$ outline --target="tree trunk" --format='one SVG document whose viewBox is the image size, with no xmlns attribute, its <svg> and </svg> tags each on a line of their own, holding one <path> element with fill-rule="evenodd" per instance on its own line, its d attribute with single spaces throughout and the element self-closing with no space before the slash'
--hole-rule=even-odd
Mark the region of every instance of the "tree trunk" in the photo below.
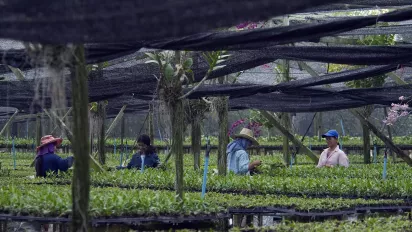
<svg viewBox="0 0 412 232">
<path fill-rule="evenodd" d="M 106 111 L 106 103 L 102 102 L 98 102 L 97 109 L 98 118 L 98 122 L 97 125 L 99 134 L 98 135 L 98 159 L 100 164 L 105 164 L 106 159 L 105 152 L 105 135 L 106 131 L 105 127 Z"/>
<path fill-rule="evenodd" d="M 148 118 L 149 122 L 148 121 L 149 136 L 152 144 L 154 144 L 154 107 L 152 103 L 150 104 L 149 105 L 149 114 Z"/>
<path fill-rule="evenodd" d="M 191 142 L 192 150 L 194 157 L 194 168 L 195 170 L 199 170 L 200 168 L 200 163 L 201 143 L 201 123 L 199 119 L 196 119 L 192 121 L 191 126 Z"/>
<path fill-rule="evenodd" d="M 178 199 L 182 201 L 184 200 L 184 189 L 183 174 L 184 176 L 183 167 L 183 127 L 184 127 L 183 123 L 184 113 L 183 104 L 182 100 L 176 100 L 170 104 L 170 113 L 172 125 L 172 150 L 175 156 L 176 179 L 175 180 L 175 188 Z"/>
<path fill-rule="evenodd" d="M 370 136 L 369 129 L 366 125 L 362 125 L 363 139 L 363 144 L 364 162 L 365 164 L 369 164 L 371 162 L 370 155 L 370 147 L 371 149 L 370 142 Z"/>
<path fill-rule="evenodd" d="M 39 146 L 41 141 L 42 133 L 41 116 L 39 113 L 36 117 L 36 145 Z"/>
<path fill-rule="evenodd" d="M 363 149 L 364 159 L 364 163 L 367 164 L 371 163 L 370 154 L 371 145 L 370 144 L 370 134 L 368 126 L 362 123 L 361 122 L 362 127 L 363 139 Z M 367 106 L 363 107 L 363 113 L 365 118 L 367 119 L 369 118 L 373 111 L 373 106 Z"/>
<path fill-rule="evenodd" d="M 229 140 L 227 133 L 228 133 L 228 98 L 226 97 L 221 97 L 219 101 L 218 107 L 219 129 L 219 134 L 218 155 L 218 174 L 221 175 L 226 175 L 227 169 L 227 164 L 226 151 Z"/>
<path fill-rule="evenodd" d="M 315 115 L 314 126 L 314 136 L 318 137 L 318 138 L 319 143 L 322 139 L 322 133 L 323 135 L 322 126 L 322 112 L 318 112 L 316 116 Z"/>
<path fill-rule="evenodd" d="M 72 231 L 88 231 L 89 218 L 88 214 L 90 182 L 90 167 L 89 148 L 90 146 L 88 138 L 89 131 L 88 118 L 88 89 L 87 74 L 83 44 L 75 47 L 74 53 L 75 59 L 74 67 L 71 72 L 72 93 L 73 115 L 73 141 L 72 146 L 74 157 L 74 167 L 72 185 Z"/>
</svg>

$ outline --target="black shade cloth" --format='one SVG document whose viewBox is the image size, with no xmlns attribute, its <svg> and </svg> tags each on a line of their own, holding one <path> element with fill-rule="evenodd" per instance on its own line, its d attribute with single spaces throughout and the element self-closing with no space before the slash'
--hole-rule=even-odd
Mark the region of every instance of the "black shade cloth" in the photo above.
<svg viewBox="0 0 412 232">
<path fill-rule="evenodd" d="M 205 85 L 200 87 L 188 96 L 188 98 L 198 98 L 208 96 L 223 96 L 240 97 L 252 95 L 259 93 L 268 93 L 276 91 L 285 91 L 290 90 L 295 91 L 305 87 L 309 87 L 337 83 L 363 79 L 376 76 L 382 75 L 400 68 L 398 65 L 387 65 L 385 66 L 374 66 L 330 74 L 325 75 L 318 77 L 301 79 L 293 81 L 281 83 L 276 85 L 266 85 L 244 84 L 218 85 Z"/>
<path fill-rule="evenodd" d="M 150 40 L 168 37 L 182 36 L 206 31 L 217 28 L 231 26 L 248 20 L 255 21 L 267 19 L 270 17 L 298 12 L 311 7 L 338 2 L 340 0 L 256 0 L 252 1 L 246 0 L 193 0 L 189 1 L 179 0 L 119 0 L 115 1 L 109 0 L 87 0 L 79 1 L 71 0 L 61 1 L 45 0 L 41 1 L 23 0 L 2 0 L 0 10 L 0 37 L 28 41 L 57 44 L 74 43 L 90 43 L 133 42 L 143 40 Z"/>
<path fill-rule="evenodd" d="M 272 46 L 304 41 L 317 41 L 322 37 L 334 35 L 360 28 L 376 24 L 378 22 L 394 22 L 412 19 L 412 8 L 401 10 L 377 16 L 357 17 L 316 24 L 307 24 L 263 29 L 259 29 L 237 32 L 218 32 L 204 33 L 173 39 L 167 39 L 159 41 L 146 42 L 143 46 L 151 48 L 174 50 L 231 50 L 264 48 Z"/>
<path fill-rule="evenodd" d="M 320 62 L 360 65 L 373 65 L 402 64 L 407 65 L 412 59 L 412 47 L 402 46 L 306 46 L 299 46 L 295 47 L 289 46 L 277 46 L 261 50 L 234 51 L 229 53 L 232 55 L 224 64 L 227 66 L 212 72 L 209 78 L 214 78 L 250 69 L 280 59 L 298 60 Z M 143 64 L 134 65 L 130 67 L 112 68 L 103 70 L 102 73 L 95 71 L 90 73 L 90 77 L 103 77 L 107 79 L 114 79 L 118 77 L 130 77 L 139 78 L 141 83 L 154 82 L 158 80 L 153 76 L 159 73 L 158 68 L 153 64 Z M 196 63 L 193 68 L 196 81 L 202 80 L 208 69 L 208 65 L 204 60 L 200 53 L 194 53 Z M 8 73 L 8 68 L 4 67 L 3 71 Z"/>
<path fill-rule="evenodd" d="M 320 91 L 319 89 L 307 90 L 308 89 L 284 93 L 277 92 L 265 94 L 258 94 L 251 96 L 233 99 L 230 99 L 229 106 L 232 110 L 255 109 L 277 112 L 317 112 L 339 110 L 359 107 L 374 104 L 390 106 L 392 103 L 397 102 L 400 96 L 410 96 L 412 93 L 412 85 L 407 86 L 384 88 L 358 89 L 354 90 L 342 90 L 338 91 L 326 90 Z"/>
<path fill-rule="evenodd" d="M 317 89 L 307 87 L 331 83 L 354 80 L 383 74 L 395 70 L 398 66 L 392 65 L 370 67 L 327 75 L 317 78 L 311 78 L 299 80 L 272 86 L 264 85 L 237 84 L 231 85 L 210 85 L 202 86 L 189 96 L 192 98 L 197 98 L 205 96 L 230 96 L 233 101 L 238 102 L 248 98 L 255 99 L 275 96 L 280 98 L 274 99 L 279 102 L 272 103 L 259 100 L 256 102 L 264 104 L 262 107 L 274 105 L 281 109 L 276 111 L 304 112 L 310 108 L 300 106 L 296 109 L 285 107 L 280 103 L 294 102 L 304 101 L 303 105 L 307 104 L 308 96 L 312 98 L 313 108 L 320 111 L 331 110 L 337 107 L 356 107 L 371 104 L 389 104 L 396 101 L 402 95 L 407 96 L 412 95 L 411 89 L 402 87 L 390 87 L 386 89 L 375 89 L 349 90 L 339 90 L 319 88 Z M 120 77 L 108 79 L 102 78 L 90 79 L 89 84 L 89 101 L 91 102 L 109 99 L 109 107 L 116 111 L 120 109 L 124 104 L 130 105 L 128 111 L 137 111 L 146 110 L 150 101 L 153 99 L 153 93 L 156 87 L 157 82 L 142 82 L 141 78 L 129 77 Z M 32 100 L 35 95 L 34 88 L 38 80 L 28 80 L 26 81 L 20 81 L 0 82 L 0 92 L 5 93 L 0 96 L 0 105 L 9 105 L 25 111 L 37 112 L 41 111 L 41 107 L 50 108 L 50 96 L 42 92 L 42 88 L 39 89 L 38 96 L 46 96 L 42 99 Z M 70 81 L 65 83 L 68 103 L 70 105 L 71 88 Z M 247 108 L 255 108 L 260 106 L 251 101 L 252 106 L 243 105 Z M 331 103 L 329 95 L 336 96 Z M 232 107 L 243 107 L 241 103 Z M 286 102 L 280 102 L 282 99 Z M 276 91 L 279 93 L 271 93 Z M 299 96 L 295 96 L 297 92 Z"/>
<path fill-rule="evenodd" d="M 105 61 L 131 54 L 143 47 L 160 49 L 175 50 L 195 50 L 199 51 L 212 50 L 223 50 L 256 49 L 266 48 L 271 46 L 303 41 L 316 41 L 325 36 L 343 33 L 351 33 L 347 31 L 372 25 L 379 21 L 386 22 L 398 21 L 412 19 L 412 8 L 392 12 L 378 16 L 358 17 L 317 24 L 302 25 L 283 27 L 235 32 L 215 32 L 203 33 L 172 39 L 166 39 L 158 41 L 144 41 L 136 43 L 126 44 L 90 44 L 86 45 L 86 57 L 87 63 L 91 64 Z M 31 68 L 31 63 L 24 50 L 6 50 L 0 51 L 2 55 L 1 63 L 10 65 L 24 70 Z M 378 31 L 375 34 L 386 29 L 362 28 L 365 33 L 371 34 L 370 30 Z M 407 26 L 391 29 L 401 33 L 403 28 Z M 359 34 L 363 31 L 359 29 L 351 34 Z M 3 72 L 9 71 L 3 67 Z"/>
</svg>

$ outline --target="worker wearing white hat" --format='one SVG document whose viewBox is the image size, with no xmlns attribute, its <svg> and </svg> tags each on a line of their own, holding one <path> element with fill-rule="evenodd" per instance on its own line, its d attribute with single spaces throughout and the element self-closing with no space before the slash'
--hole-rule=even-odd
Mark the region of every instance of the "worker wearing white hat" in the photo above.
<svg viewBox="0 0 412 232">
<path fill-rule="evenodd" d="M 226 153 L 227 155 L 227 162 L 228 172 L 233 172 L 236 174 L 242 175 L 249 174 L 250 171 L 254 170 L 257 166 L 261 165 L 261 161 L 254 161 L 250 163 L 248 153 L 246 152 L 247 148 L 253 145 L 259 145 L 258 141 L 254 138 L 252 129 L 243 128 L 239 134 L 232 136 L 232 138 L 236 140 L 228 144 Z"/>
</svg>

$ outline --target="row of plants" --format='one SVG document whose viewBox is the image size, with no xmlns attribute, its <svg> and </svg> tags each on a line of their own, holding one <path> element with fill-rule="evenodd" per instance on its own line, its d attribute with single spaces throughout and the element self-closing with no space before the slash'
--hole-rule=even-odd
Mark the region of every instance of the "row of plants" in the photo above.
<svg viewBox="0 0 412 232">
<path fill-rule="evenodd" d="M 290 166 L 285 168 L 282 162 L 282 154 L 276 154 L 272 156 L 267 156 L 263 155 L 259 156 L 252 156 L 250 160 L 262 160 L 262 165 L 257 169 L 261 174 L 270 176 L 287 177 L 316 178 L 333 178 L 337 177 L 354 178 L 378 178 L 382 176 L 383 165 L 381 163 L 377 164 L 371 164 L 367 165 L 361 164 L 352 164 L 349 168 L 317 169 L 310 159 L 303 155 L 298 157 L 298 163 L 306 163 L 309 165 L 295 165 L 290 168 Z M 412 177 L 412 175 L 409 171 L 409 166 L 401 163 L 388 163 L 387 170 L 387 175 L 388 179 L 408 179 Z M 33 168 L 28 166 L 33 162 L 34 155 L 30 153 L 16 153 L 16 170 L 26 169 L 33 170 Z M 7 153 L 0 154 L 0 161 L 4 168 L 14 168 L 14 159 L 12 155 Z M 119 155 L 107 154 L 106 167 L 114 167 L 120 165 L 120 159 Z M 188 169 L 193 169 L 193 156 L 188 154 L 184 156 L 184 166 Z M 209 163 L 210 172 L 214 172 L 217 167 L 217 155 L 212 153 Z M 169 169 L 173 169 L 173 156 L 166 166 Z M 350 156 L 351 162 L 356 158 L 360 163 L 361 156 Z M 161 161 L 165 160 L 166 154 L 159 154 Z M 125 154 L 122 160 L 126 165 L 128 161 Z M 61 154 L 63 158 L 72 154 Z M 202 155 L 201 161 L 203 164 L 204 158 Z M 131 153 L 128 158 L 131 159 Z M 381 156 L 379 161 L 380 163 L 382 158 Z"/>
<path fill-rule="evenodd" d="M 412 220 L 407 216 L 393 216 L 389 217 L 368 217 L 364 219 L 360 220 L 352 221 L 347 221 L 329 220 L 322 222 L 316 222 L 304 223 L 292 221 L 284 221 L 271 227 L 251 228 L 234 228 L 229 231 L 236 232 L 256 231 L 263 232 L 275 231 L 280 232 L 296 232 L 300 231 L 313 232 L 335 232 L 339 231 L 346 232 L 358 232 L 371 231 L 378 232 L 401 231 L 411 231 L 412 225 Z"/>
<path fill-rule="evenodd" d="M 364 206 L 375 206 L 396 205 L 401 206 L 407 204 L 403 201 L 399 200 L 371 200 L 357 199 L 301 198 L 271 195 L 253 196 L 249 196 L 230 194 L 208 193 L 205 199 L 202 200 L 199 193 L 186 193 L 185 200 L 183 204 L 176 200 L 174 191 L 165 191 L 141 189 L 143 190 L 132 189 L 128 190 L 116 188 L 91 188 L 90 197 L 90 213 L 91 217 L 124 216 L 173 215 L 188 215 L 211 214 L 226 212 L 231 209 L 247 209 L 261 207 L 268 207 L 291 208 L 300 211 L 312 212 L 315 211 L 334 211 L 354 208 Z M 70 186 L 34 185 L 12 184 L 0 185 L 0 211 L 4 213 L 19 214 L 29 214 L 35 216 L 68 216 L 71 211 L 71 195 Z"/>
<path fill-rule="evenodd" d="M 251 155 L 249 160 L 261 160 L 263 165 L 261 169 L 270 171 L 274 169 L 278 170 L 279 167 L 285 166 L 283 159 L 283 155 L 279 153 L 275 153 L 272 155 Z M 6 165 L 13 165 L 15 159 L 17 165 L 29 165 L 33 161 L 34 153 L 20 152 L 16 153 L 16 157 L 14 157 L 10 151 L 5 153 L 0 153 L 0 160 Z M 116 154 L 110 153 L 106 153 L 106 166 L 111 167 L 120 165 L 120 161 L 128 163 L 132 156 L 132 152 L 124 153 L 117 152 Z M 306 164 L 310 167 L 314 166 L 313 161 L 304 154 L 298 154 L 292 165 L 299 164 L 297 167 L 301 167 L 301 164 Z M 364 167 L 353 164 L 363 164 L 363 156 L 358 154 L 352 154 L 348 156 L 352 167 Z M 194 159 L 193 154 L 187 154 L 183 155 L 185 168 L 193 168 Z M 211 152 L 209 163 L 210 167 L 217 167 L 217 152 Z M 162 153 L 158 153 L 161 162 L 164 162 L 166 158 L 166 154 Z M 377 163 L 383 163 L 383 155 L 377 155 Z M 72 156 L 72 153 L 57 153 L 62 157 Z M 202 153 L 200 157 L 202 165 L 204 162 L 204 156 Z M 168 163 L 173 164 L 174 156 L 171 157 Z M 388 157 L 388 162 L 393 163 L 392 157 Z M 396 158 L 396 162 L 403 162 L 400 158 Z M 371 168 L 375 166 L 367 166 Z M 290 167 L 290 164 L 286 165 Z M 172 167 L 173 165 L 167 165 Z"/>
<path fill-rule="evenodd" d="M 283 136 L 273 136 L 271 137 L 259 137 L 258 140 L 261 145 L 282 146 L 283 142 Z M 355 137 L 345 136 L 340 138 L 341 143 L 345 146 L 359 146 L 363 145 L 363 137 Z M 393 138 L 393 143 L 401 145 L 412 145 L 412 136 L 397 136 Z M 15 138 L 14 141 L 15 145 L 26 146 L 35 146 L 35 139 L 31 138 Z M 319 141 L 317 137 L 310 137 L 306 136 L 304 142 L 305 145 L 320 146 L 325 146 L 325 142 L 323 139 Z M 13 139 L 5 137 L 0 137 L 0 147 L 8 146 L 12 146 Z M 205 145 L 208 138 L 213 146 L 218 144 L 218 138 L 213 136 L 207 137 L 202 135 L 202 144 Z M 112 146 L 121 144 L 120 138 L 110 138 L 106 140 L 106 146 Z M 136 138 L 124 138 L 123 143 L 128 145 L 129 147 L 134 145 Z M 170 145 L 170 141 L 168 142 L 161 140 L 155 139 L 153 145 L 159 145 L 163 146 Z M 379 138 L 376 138 L 370 142 L 375 143 L 379 145 L 385 145 Z M 184 142 L 185 145 L 191 145 L 191 137 L 185 137 Z M 61 145 L 65 146 L 71 144 L 66 138 Z M 302 136 L 298 135 L 294 135 L 300 140 Z M 97 143 L 97 139 L 95 142 Z"/>
<path fill-rule="evenodd" d="M 409 198 L 412 194 L 412 183 L 407 179 L 391 179 L 383 180 L 379 177 L 373 178 L 349 178 L 338 176 L 334 176 L 326 178 L 308 177 L 291 177 L 262 175 L 250 176 L 236 176 L 232 174 L 225 176 L 219 176 L 212 173 L 208 174 L 207 190 L 211 192 L 253 194 L 265 195 L 266 194 L 282 194 L 286 195 L 318 197 L 325 196 L 343 197 L 370 198 Z M 152 170 L 148 169 L 143 173 L 137 170 L 126 170 L 101 173 L 93 173 L 91 178 L 93 186 L 106 186 L 128 188 L 144 188 L 168 190 L 174 189 L 174 174 L 173 170 Z M 184 176 L 185 188 L 189 191 L 200 191 L 202 183 L 202 173 L 191 170 L 184 170 Z M 30 180 L 34 183 L 60 183 L 67 184 L 71 182 L 70 172 L 56 179 L 38 179 Z"/>
</svg>

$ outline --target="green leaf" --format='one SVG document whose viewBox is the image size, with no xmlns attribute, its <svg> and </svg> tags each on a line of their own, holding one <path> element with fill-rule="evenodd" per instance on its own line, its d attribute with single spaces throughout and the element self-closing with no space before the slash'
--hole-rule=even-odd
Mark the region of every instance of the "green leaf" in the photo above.
<svg viewBox="0 0 412 232">
<path fill-rule="evenodd" d="M 183 65 L 183 69 L 186 70 L 190 69 L 191 68 L 193 64 L 193 59 L 191 58 L 187 58 L 189 59 L 186 59 Z"/>
<path fill-rule="evenodd" d="M 165 68 L 164 74 L 165 74 L 166 79 L 170 79 L 169 80 L 173 78 L 174 74 L 174 70 L 171 64 L 167 64 Z"/>
<path fill-rule="evenodd" d="M 221 65 L 219 66 L 215 66 L 212 71 L 214 71 L 222 68 L 226 66 L 227 65 Z"/>
<path fill-rule="evenodd" d="M 158 59 L 156 54 L 152 53 L 145 53 L 149 58 L 153 60 L 157 60 Z"/>
<path fill-rule="evenodd" d="M 159 65 L 159 62 L 155 60 L 149 60 L 144 63 L 148 64 L 151 63 L 155 63 L 155 64 Z"/>
</svg>

